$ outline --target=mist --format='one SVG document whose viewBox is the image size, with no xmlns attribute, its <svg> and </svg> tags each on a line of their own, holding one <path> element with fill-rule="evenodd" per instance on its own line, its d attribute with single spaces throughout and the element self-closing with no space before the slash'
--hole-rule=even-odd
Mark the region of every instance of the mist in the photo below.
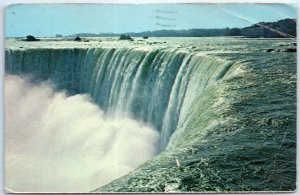
<svg viewBox="0 0 300 195">
<path fill-rule="evenodd" d="M 146 125 L 132 119 L 108 117 L 98 106 L 92 103 L 89 95 L 81 95 L 67 96 L 65 92 L 56 92 L 48 81 L 38 84 L 33 84 L 25 77 L 6 75 L 5 80 L 5 185 L 7 189 L 16 192 L 88 192 L 109 182 L 133 170 L 144 162 L 150 159 L 155 155 L 159 137 L 158 133 Z"/>
</svg>

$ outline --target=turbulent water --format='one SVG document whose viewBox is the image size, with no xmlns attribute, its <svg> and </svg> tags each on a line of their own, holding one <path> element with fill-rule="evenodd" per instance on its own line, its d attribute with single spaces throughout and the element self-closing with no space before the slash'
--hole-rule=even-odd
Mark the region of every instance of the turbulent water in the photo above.
<svg viewBox="0 0 300 195">
<path fill-rule="evenodd" d="M 9 75 L 5 77 L 5 86 L 6 126 L 5 138 L 6 156 L 5 160 L 6 186 L 8 190 L 16 192 L 87 192 L 92 189 L 108 183 L 117 178 L 131 171 L 147 160 L 151 159 L 156 152 L 156 144 L 158 144 L 158 133 L 140 122 L 127 118 L 117 118 L 107 117 L 99 107 L 91 102 L 87 95 L 78 95 L 68 96 L 63 92 L 55 92 L 49 83 L 31 84 L 27 78 Z"/>
<path fill-rule="evenodd" d="M 97 190 L 99 191 L 192 191 L 295 190 L 296 167 L 295 163 L 296 131 L 296 54 L 281 52 L 266 53 L 266 49 L 273 48 L 279 51 L 285 47 L 291 47 L 294 41 L 290 39 L 248 39 L 226 38 L 160 38 L 130 42 L 107 39 L 95 39 L 88 42 L 77 42 L 57 40 L 46 40 L 41 42 L 29 43 L 16 40 L 6 40 L 6 72 L 10 74 L 30 74 L 33 83 L 50 79 L 58 90 L 66 89 L 68 94 L 89 94 L 94 102 L 100 106 L 109 117 L 129 117 L 147 124 L 160 133 L 160 154 L 129 174 Z"/>
</svg>

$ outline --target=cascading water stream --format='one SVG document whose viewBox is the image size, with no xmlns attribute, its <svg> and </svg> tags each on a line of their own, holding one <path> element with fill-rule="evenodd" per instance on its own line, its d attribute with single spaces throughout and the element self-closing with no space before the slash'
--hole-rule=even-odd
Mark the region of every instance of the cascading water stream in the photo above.
<svg viewBox="0 0 300 195">
<path fill-rule="evenodd" d="M 37 80 L 41 80 L 49 79 L 54 82 L 58 89 L 67 89 L 71 94 L 82 93 L 86 93 L 90 94 L 94 102 L 98 104 L 106 113 L 113 115 L 125 115 L 147 123 L 152 126 L 161 133 L 161 150 L 166 147 L 172 134 L 176 129 L 179 122 L 188 114 L 188 110 L 194 100 L 206 86 L 214 82 L 219 74 L 223 72 L 225 62 L 216 57 L 206 56 L 177 49 L 157 49 L 149 50 L 117 48 L 90 48 L 88 49 L 52 49 L 10 50 L 6 50 L 6 71 L 13 74 L 26 73 L 30 74 Z"/>
</svg>

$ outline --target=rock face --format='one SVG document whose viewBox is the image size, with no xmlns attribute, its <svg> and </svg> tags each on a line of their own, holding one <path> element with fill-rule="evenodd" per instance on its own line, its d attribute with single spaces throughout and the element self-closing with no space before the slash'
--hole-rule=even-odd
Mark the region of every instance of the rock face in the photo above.
<svg viewBox="0 0 300 195">
<path fill-rule="evenodd" d="M 277 52 L 297 52 L 297 48 L 287 48 L 285 47 L 281 48 L 282 47 L 275 49 L 271 48 L 266 50 L 267 53 L 268 51 L 268 53 L 276 51 Z"/>
<path fill-rule="evenodd" d="M 128 40 L 132 41 L 134 39 L 132 38 L 128 35 L 122 34 L 119 39 L 120 40 Z"/>
<path fill-rule="evenodd" d="M 26 36 L 25 42 L 26 41 L 40 41 L 40 39 L 38 39 L 31 35 L 30 35 Z"/>
<path fill-rule="evenodd" d="M 83 40 L 79 37 L 77 37 L 73 40 L 76 41 L 81 41 Z"/>
<path fill-rule="evenodd" d="M 287 48 L 286 47 L 285 52 L 297 52 L 297 49 L 295 48 Z"/>
</svg>

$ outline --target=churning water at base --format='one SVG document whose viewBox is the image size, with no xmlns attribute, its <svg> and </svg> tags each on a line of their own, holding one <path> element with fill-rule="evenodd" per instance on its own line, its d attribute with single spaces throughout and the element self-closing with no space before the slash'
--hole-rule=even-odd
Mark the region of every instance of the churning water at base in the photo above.
<svg viewBox="0 0 300 195">
<path fill-rule="evenodd" d="M 7 75 L 5 79 L 5 99 L 6 111 L 5 146 L 6 150 L 5 157 L 6 188 L 18 192 L 86 192 L 105 184 L 131 171 L 144 162 L 152 158 L 155 153 L 158 142 L 158 133 L 144 124 L 128 118 L 114 118 L 105 116 L 102 110 L 91 102 L 87 95 L 80 95 L 68 96 L 63 92 L 56 92 L 52 89 L 50 84 L 45 82 L 37 85 L 30 83 L 28 79 L 17 76 Z"/>
</svg>

